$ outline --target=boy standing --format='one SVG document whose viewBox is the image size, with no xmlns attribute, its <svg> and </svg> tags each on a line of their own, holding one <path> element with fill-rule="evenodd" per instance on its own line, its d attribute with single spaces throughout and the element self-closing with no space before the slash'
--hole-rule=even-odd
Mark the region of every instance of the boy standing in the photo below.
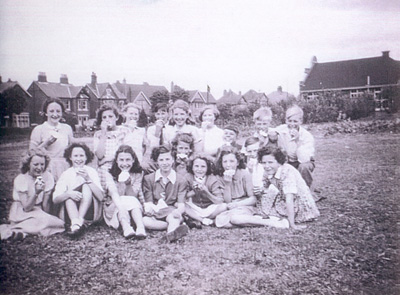
<svg viewBox="0 0 400 295">
<path fill-rule="evenodd" d="M 314 138 L 312 134 L 301 126 L 303 122 L 303 111 L 299 106 L 295 105 L 287 109 L 286 114 L 286 124 L 281 125 L 276 128 L 278 135 L 278 145 L 287 153 L 288 159 L 288 163 L 297 168 L 305 181 L 310 188 L 313 180 L 312 173 L 315 167 L 314 155 L 315 153 Z"/>
</svg>

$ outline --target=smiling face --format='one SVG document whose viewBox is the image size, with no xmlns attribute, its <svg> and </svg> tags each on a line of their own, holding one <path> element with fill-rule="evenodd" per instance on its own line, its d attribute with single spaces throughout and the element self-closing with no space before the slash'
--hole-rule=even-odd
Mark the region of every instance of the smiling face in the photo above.
<svg viewBox="0 0 400 295">
<path fill-rule="evenodd" d="M 47 122 L 51 124 L 52 125 L 57 125 L 62 117 L 62 108 L 58 103 L 54 102 L 51 102 L 47 107 L 46 114 L 47 118 Z"/>
<path fill-rule="evenodd" d="M 156 119 L 157 120 L 161 120 L 165 123 L 167 122 L 168 118 L 168 113 L 166 109 L 160 109 L 154 114 Z"/>
<path fill-rule="evenodd" d="M 270 125 L 271 119 L 267 117 L 263 117 L 255 120 L 255 127 L 257 131 L 258 132 L 262 131 L 267 132 Z"/>
<path fill-rule="evenodd" d="M 126 111 L 125 113 L 126 121 L 127 122 L 133 121 L 136 122 L 139 120 L 139 110 L 137 108 L 133 107 L 129 107 Z"/>
<path fill-rule="evenodd" d="M 223 156 L 222 161 L 222 166 L 225 171 L 228 170 L 236 170 L 238 166 L 238 161 L 236 157 L 233 153 L 231 153 Z"/>
<path fill-rule="evenodd" d="M 299 128 L 302 123 L 302 117 L 299 115 L 293 115 L 289 117 L 286 117 L 286 123 L 289 129 L 294 129 L 299 130 Z"/>
<path fill-rule="evenodd" d="M 245 148 L 246 149 L 246 153 L 248 157 L 253 159 L 257 158 L 257 154 L 260 146 L 260 143 L 258 142 L 255 143 L 250 145 Z"/>
<path fill-rule="evenodd" d="M 173 118 L 175 122 L 178 127 L 183 127 L 181 126 L 185 125 L 186 121 L 188 117 L 188 115 L 186 111 L 180 108 L 175 108 L 173 111 Z"/>
<path fill-rule="evenodd" d="M 31 176 L 35 178 L 43 174 L 45 170 L 45 158 L 40 156 L 36 156 L 36 155 L 32 157 L 32 158 L 29 165 L 29 172 L 28 172 Z"/>
<path fill-rule="evenodd" d="M 157 162 L 160 170 L 163 175 L 167 175 L 171 172 L 172 166 L 174 162 L 173 158 L 170 152 L 166 153 L 163 153 L 158 156 Z"/>
<path fill-rule="evenodd" d="M 224 132 L 223 135 L 223 139 L 226 143 L 227 142 L 231 143 L 236 141 L 237 137 L 237 135 L 235 131 L 228 129 L 224 129 L 223 132 Z"/>
<path fill-rule="evenodd" d="M 261 164 L 263 165 L 265 172 L 269 175 L 274 175 L 279 167 L 282 165 L 280 164 L 279 164 L 273 155 L 264 155 L 262 158 Z"/>
<path fill-rule="evenodd" d="M 215 115 L 213 111 L 214 110 L 208 109 L 206 110 L 205 110 L 202 117 L 202 121 L 205 122 L 214 123 L 215 119 Z"/>
<path fill-rule="evenodd" d="M 116 122 L 117 120 L 116 116 L 113 111 L 114 110 L 107 110 L 102 113 L 102 123 L 105 122 L 106 122 L 109 127 L 112 128 L 116 126 Z"/>
<path fill-rule="evenodd" d="M 86 164 L 87 158 L 86 154 L 83 148 L 79 147 L 74 147 L 71 153 L 70 160 L 72 162 L 72 166 L 75 168 L 80 168 L 84 166 Z"/>
<path fill-rule="evenodd" d="M 199 177 L 203 177 L 206 175 L 207 171 L 208 170 L 206 161 L 202 159 L 198 158 L 196 159 L 195 159 L 193 163 L 193 167 L 192 169 L 195 176 L 201 178 Z"/>
<path fill-rule="evenodd" d="M 118 166 L 121 171 L 130 171 L 134 163 L 134 160 L 131 154 L 129 153 L 121 152 L 123 153 L 119 153 L 116 160 Z"/>
<path fill-rule="evenodd" d="M 190 155 L 190 154 L 192 151 L 190 147 L 190 144 L 182 141 L 178 141 L 177 148 L 177 153 L 180 154 Z"/>
</svg>

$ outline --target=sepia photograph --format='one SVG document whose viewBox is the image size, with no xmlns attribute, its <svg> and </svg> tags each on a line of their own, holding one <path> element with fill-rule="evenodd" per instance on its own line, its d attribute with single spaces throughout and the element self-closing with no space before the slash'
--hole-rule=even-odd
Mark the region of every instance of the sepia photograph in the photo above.
<svg viewBox="0 0 400 295">
<path fill-rule="evenodd" d="M 398 0 L 281 0 L 0 0 L 0 295 L 33 294 L 130 294 L 210 295 L 227 294 L 400 294 L 400 176 L 400 6 Z"/>
</svg>

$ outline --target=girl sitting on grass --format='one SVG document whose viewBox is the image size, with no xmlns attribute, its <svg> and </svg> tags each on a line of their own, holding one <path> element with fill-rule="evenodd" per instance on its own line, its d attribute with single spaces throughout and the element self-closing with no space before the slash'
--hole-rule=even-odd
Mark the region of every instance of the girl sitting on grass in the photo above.
<svg viewBox="0 0 400 295">
<path fill-rule="evenodd" d="M 65 210 L 61 210 L 62 218 L 66 212 L 71 223 L 70 229 L 67 232 L 68 236 L 75 237 L 83 233 L 85 220 L 98 221 L 101 217 L 101 203 L 103 199 L 103 193 L 97 171 L 93 168 L 86 165 L 93 160 L 94 155 L 84 143 L 73 143 L 64 151 L 64 156 L 71 167 L 61 174 L 60 178 L 57 183 L 53 196 L 53 202 L 57 204 L 64 204 Z"/>
<path fill-rule="evenodd" d="M 21 239 L 28 234 L 47 236 L 54 234 L 59 233 L 64 231 L 64 222 L 55 216 L 49 214 L 51 193 L 54 187 L 54 177 L 45 169 L 48 167 L 50 159 L 45 153 L 39 150 L 31 150 L 22 162 L 21 169 L 21 173 L 14 179 L 13 194 L 13 202 L 10 209 L 9 218 L 10 224 L 6 224 L 0 225 L 0 235 L 2 240 L 12 237 L 16 239 Z"/>
<path fill-rule="evenodd" d="M 265 147 L 260 150 L 258 154 L 258 159 L 263 166 L 265 171 L 264 186 L 260 203 L 262 214 L 268 216 L 287 217 L 289 222 L 290 228 L 295 229 L 300 229 L 305 228 L 305 225 L 299 225 L 295 224 L 312 220 L 318 217 L 320 214 L 309 188 L 298 170 L 291 165 L 287 163 L 287 157 L 281 149 L 277 148 Z"/>
<path fill-rule="evenodd" d="M 121 145 L 117 151 L 109 173 L 106 177 L 107 194 L 105 198 L 103 216 L 107 225 L 116 229 L 121 225 L 123 232 L 123 236 L 128 239 L 133 237 L 142 238 L 146 238 L 146 232 L 143 224 L 142 215 L 143 209 L 141 203 L 145 203 L 142 192 L 142 169 L 135 153 L 131 147 L 127 145 Z M 131 217 L 136 225 L 136 233 L 131 224 Z"/>
<path fill-rule="evenodd" d="M 188 180 L 189 186 L 188 191 L 186 195 L 185 212 L 189 217 L 206 225 L 210 225 L 214 223 L 213 219 L 220 213 L 227 210 L 227 206 L 224 202 L 223 194 L 224 192 L 224 185 L 218 177 L 212 174 L 213 166 L 212 160 L 206 154 L 198 154 L 188 163 L 188 173 L 186 179 Z"/>
<path fill-rule="evenodd" d="M 225 187 L 224 192 L 224 200 L 227 205 L 228 211 L 223 212 L 216 217 L 215 223 L 217 227 L 224 227 L 229 228 L 235 224 L 231 221 L 238 215 L 253 215 L 255 210 L 256 199 L 253 192 L 253 187 L 251 174 L 245 169 L 246 167 L 243 159 L 239 152 L 235 148 L 227 147 L 222 150 L 216 164 L 216 174 L 224 184 Z"/>
<path fill-rule="evenodd" d="M 179 174 L 187 174 L 187 164 L 193 152 L 194 146 L 194 139 L 192 135 L 187 133 L 178 133 L 171 143 L 172 145 L 171 152 L 173 156 L 175 161 L 174 166 L 174 170 Z"/>
</svg>

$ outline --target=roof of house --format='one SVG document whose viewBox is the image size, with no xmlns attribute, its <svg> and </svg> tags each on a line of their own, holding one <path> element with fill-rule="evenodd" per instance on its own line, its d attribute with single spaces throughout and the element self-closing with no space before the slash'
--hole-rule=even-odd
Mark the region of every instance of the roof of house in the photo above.
<svg viewBox="0 0 400 295">
<path fill-rule="evenodd" d="M 290 97 L 294 97 L 294 95 L 289 93 L 285 91 L 282 91 L 282 87 L 279 86 L 276 91 L 274 91 L 268 94 L 268 103 L 271 104 L 275 104 L 283 100 L 285 100 L 289 98 Z"/>
<path fill-rule="evenodd" d="M 217 102 L 213 95 L 211 93 L 198 91 L 199 90 L 190 90 L 186 91 L 189 93 L 189 102 L 194 102 L 196 98 L 196 97 L 197 92 L 205 103 L 214 104 L 218 103 Z M 208 102 L 207 100 L 208 98 Z"/>
<path fill-rule="evenodd" d="M 47 96 L 51 98 L 71 98 L 76 97 L 82 88 L 82 86 L 75 86 L 71 84 L 67 84 L 50 82 L 41 82 L 36 81 L 32 82 L 35 83 L 46 95 Z"/>
<path fill-rule="evenodd" d="M 322 63 L 315 63 L 311 69 L 304 82 L 304 86 L 301 87 L 301 91 L 319 90 L 326 89 L 337 89 L 355 87 L 363 87 L 367 86 L 368 76 L 370 85 L 382 85 L 397 84 L 400 78 L 400 62 L 390 58 L 388 52 L 383 52 L 383 56 L 368 58 Z"/>
<path fill-rule="evenodd" d="M 148 83 L 138 84 L 134 84 L 120 83 L 118 80 L 117 82 L 113 84 L 118 90 L 126 96 L 128 95 L 128 91 L 130 90 L 133 98 L 138 96 L 141 92 L 148 98 L 150 98 L 155 92 L 160 91 L 169 91 L 165 88 L 167 87 L 161 86 L 149 85 Z"/>
<path fill-rule="evenodd" d="M 240 104 L 242 100 L 246 101 L 246 99 L 242 97 L 242 95 L 237 94 L 230 90 L 226 92 L 224 90 L 224 94 L 219 100 L 218 98 L 217 104 Z"/>
<path fill-rule="evenodd" d="M 14 87 L 18 87 L 29 97 L 31 97 L 30 93 L 25 90 L 17 81 L 13 81 L 9 80 L 6 82 L 1 82 L 0 85 L 0 93 L 2 93 L 7 90 L 9 89 L 13 89 Z"/>
<path fill-rule="evenodd" d="M 256 92 L 256 91 L 252 89 L 243 94 L 243 96 L 249 104 L 250 103 L 258 103 L 263 96 L 267 97 L 265 93 Z"/>
<path fill-rule="evenodd" d="M 126 97 L 123 92 L 121 92 L 115 84 L 111 84 L 107 82 L 105 83 L 99 83 L 93 84 L 89 83 L 85 85 L 99 98 L 106 97 L 107 95 L 107 89 L 112 89 L 112 90 L 118 99 L 125 99 Z"/>
</svg>

